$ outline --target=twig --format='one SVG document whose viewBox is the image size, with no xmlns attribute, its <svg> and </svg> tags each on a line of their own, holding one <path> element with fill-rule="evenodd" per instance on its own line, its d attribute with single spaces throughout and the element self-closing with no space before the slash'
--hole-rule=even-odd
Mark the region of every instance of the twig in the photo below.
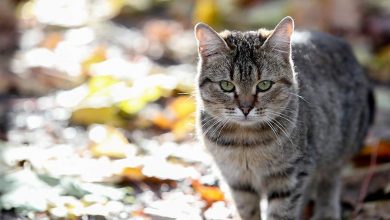
<svg viewBox="0 0 390 220">
<path fill-rule="evenodd" d="M 368 169 L 368 172 L 366 176 L 363 181 L 360 191 L 356 207 L 352 215 L 352 219 L 356 219 L 357 218 L 359 213 L 362 209 L 364 204 L 364 200 L 367 194 L 369 184 L 374 174 L 374 171 L 376 167 L 377 163 L 377 157 L 379 145 L 379 141 L 375 140 L 373 145 L 374 147 L 373 151 L 371 151 L 370 160 L 370 165 Z"/>
</svg>

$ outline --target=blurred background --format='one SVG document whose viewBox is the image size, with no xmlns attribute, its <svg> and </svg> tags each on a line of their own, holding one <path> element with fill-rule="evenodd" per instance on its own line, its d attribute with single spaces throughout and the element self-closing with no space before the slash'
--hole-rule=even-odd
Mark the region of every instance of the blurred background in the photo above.
<svg viewBox="0 0 390 220">
<path fill-rule="evenodd" d="M 291 15 L 295 20 L 297 29 L 312 29 L 331 33 L 347 40 L 375 86 L 378 113 L 365 147 L 344 170 L 342 201 L 344 219 L 390 219 L 390 2 L 386 0 L 294 0 L 290 1 L 250 0 L 32 0 L 0 0 L 0 219 L 184 219 L 231 219 L 232 207 L 224 183 L 219 181 L 209 156 L 197 141 L 194 132 L 195 104 L 193 94 L 197 59 L 196 44 L 192 31 L 195 22 L 204 21 L 219 31 L 226 29 L 246 30 L 264 27 L 272 29 L 284 16 Z M 306 217 L 310 216 L 312 204 L 306 208 Z"/>
</svg>

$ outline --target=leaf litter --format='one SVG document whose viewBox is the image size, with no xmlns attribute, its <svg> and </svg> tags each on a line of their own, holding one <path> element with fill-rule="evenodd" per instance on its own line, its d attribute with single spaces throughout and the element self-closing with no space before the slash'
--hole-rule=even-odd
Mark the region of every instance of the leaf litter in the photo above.
<svg viewBox="0 0 390 220">
<path fill-rule="evenodd" d="M 117 15 L 123 6 L 142 11 L 152 7 L 142 1 L 103 0 L 86 10 L 87 0 L 64 4 L 69 6 L 65 12 L 47 0 L 34 0 L 21 3 L 19 15 L 22 29 L 20 47 L 11 58 L 12 80 L 21 96 L 8 96 L 1 104 L 7 110 L 1 115 L 7 123 L 6 133 L 0 145 L 0 200 L 1 218 L 11 213 L 15 218 L 40 219 L 203 219 L 232 219 L 233 208 L 223 181 L 219 180 L 213 166 L 211 158 L 195 137 L 195 100 L 192 94 L 194 90 L 196 45 L 191 29 L 176 20 L 166 19 L 151 19 L 129 27 L 122 26 L 109 19 Z M 389 140 L 388 135 L 378 135 L 373 132 L 375 137 L 380 136 L 379 146 L 367 145 L 346 170 L 342 199 L 345 218 L 351 217 L 358 204 L 362 183 L 368 175 L 372 175 L 357 219 L 377 219 L 389 217 Z M 216 1 L 202 1 L 196 3 L 194 18 L 204 20 L 216 26 L 221 23 L 223 10 L 216 10 Z M 380 112 L 384 122 L 389 114 L 385 100 Z M 373 153 L 377 154 L 377 167 L 368 169 Z M 376 96 L 388 99 L 388 89 L 379 89 Z M 49 16 L 45 11 L 55 11 L 59 16 Z M 69 18 L 69 14 L 76 12 L 78 18 Z"/>
</svg>

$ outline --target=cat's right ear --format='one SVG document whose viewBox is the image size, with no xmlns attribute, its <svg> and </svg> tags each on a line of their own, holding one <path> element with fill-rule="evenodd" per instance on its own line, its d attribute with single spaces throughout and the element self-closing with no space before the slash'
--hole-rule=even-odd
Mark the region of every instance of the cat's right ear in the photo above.
<svg viewBox="0 0 390 220">
<path fill-rule="evenodd" d="M 206 58 L 211 56 L 220 54 L 225 52 L 229 49 L 225 41 L 221 38 L 217 32 L 207 25 L 203 23 L 197 23 L 194 29 L 196 40 L 197 38 L 198 50 L 199 54 L 202 58 Z"/>
</svg>

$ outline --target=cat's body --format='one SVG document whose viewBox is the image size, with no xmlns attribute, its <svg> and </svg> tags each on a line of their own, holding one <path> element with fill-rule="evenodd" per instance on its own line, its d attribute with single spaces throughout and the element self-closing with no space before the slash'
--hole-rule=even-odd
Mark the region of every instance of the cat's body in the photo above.
<svg viewBox="0 0 390 220">
<path fill-rule="evenodd" d="M 293 25 L 291 18 L 286 18 L 280 23 L 273 33 L 264 30 L 257 32 L 225 32 L 220 35 L 227 48 L 217 39 L 209 38 L 205 40 L 201 35 L 197 35 L 200 49 L 200 64 L 198 100 L 199 104 L 198 126 L 201 139 L 213 156 L 222 174 L 229 185 L 239 213 L 243 220 L 260 219 L 259 202 L 262 195 L 268 199 L 267 219 L 298 219 L 303 205 L 314 188 L 316 200 L 315 219 L 340 219 L 339 188 L 339 175 L 342 166 L 362 145 L 372 113 L 369 104 L 369 86 L 361 67 L 357 63 L 348 45 L 343 41 L 332 36 L 315 32 L 297 32 L 291 40 Z M 226 80 L 234 84 L 233 91 L 218 91 L 218 82 Z M 271 86 L 261 85 L 266 90 L 258 90 L 256 83 L 263 80 L 272 80 Z M 219 48 L 210 46 L 212 41 L 214 45 L 220 43 Z M 257 90 L 253 91 L 253 85 Z"/>
</svg>

